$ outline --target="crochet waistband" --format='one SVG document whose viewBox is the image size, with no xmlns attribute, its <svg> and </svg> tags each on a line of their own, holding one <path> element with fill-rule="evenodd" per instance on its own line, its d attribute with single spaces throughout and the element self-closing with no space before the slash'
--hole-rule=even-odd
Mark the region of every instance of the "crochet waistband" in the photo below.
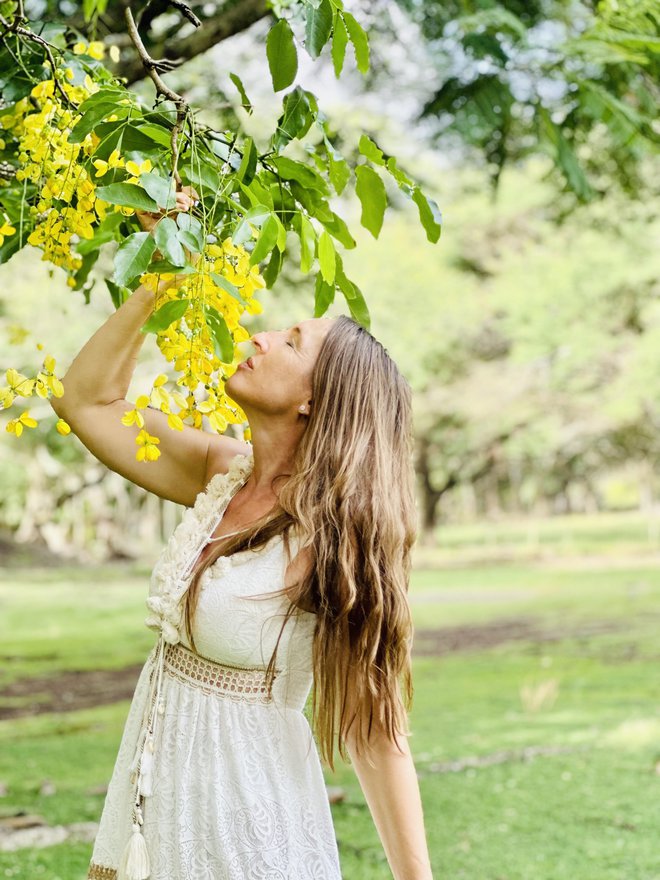
<svg viewBox="0 0 660 880">
<path fill-rule="evenodd" d="M 272 697 L 268 694 L 265 676 L 265 667 L 248 667 L 223 664 L 197 654 L 180 642 L 176 644 L 166 643 L 164 650 L 164 672 L 177 679 L 198 688 L 209 694 L 221 694 L 232 699 L 254 703 L 272 703 Z"/>
</svg>

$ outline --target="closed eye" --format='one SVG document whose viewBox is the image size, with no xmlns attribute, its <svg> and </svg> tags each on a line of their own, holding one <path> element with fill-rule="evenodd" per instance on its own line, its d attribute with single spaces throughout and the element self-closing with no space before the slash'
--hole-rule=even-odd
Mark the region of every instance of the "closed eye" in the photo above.
<svg viewBox="0 0 660 880">
<path fill-rule="evenodd" d="M 293 348 L 295 348 L 295 346 L 290 342 L 285 343 Z"/>
</svg>

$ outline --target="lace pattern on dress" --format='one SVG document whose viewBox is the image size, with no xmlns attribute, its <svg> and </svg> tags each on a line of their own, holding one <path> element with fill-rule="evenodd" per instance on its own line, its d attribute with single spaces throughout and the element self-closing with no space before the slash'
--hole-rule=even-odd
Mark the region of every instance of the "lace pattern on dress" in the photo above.
<svg viewBox="0 0 660 880">
<path fill-rule="evenodd" d="M 181 645 L 167 645 L 164 658 L 165 670 L 168 674 L 209 694 L 221 694 L 232 699 L 256 703 L 272 703 L 272 696 L 268 693 L 265 677 L 265 669 L 261 667 L 235 667 L 209 660 Z"/>
</svg>

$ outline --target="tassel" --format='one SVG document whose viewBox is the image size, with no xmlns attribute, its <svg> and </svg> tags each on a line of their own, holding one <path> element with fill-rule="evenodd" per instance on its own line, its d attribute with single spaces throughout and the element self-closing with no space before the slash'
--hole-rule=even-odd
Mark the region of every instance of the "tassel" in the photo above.
<svg viewBox="0 0 660 880">
<path fill-rule="evenodd" d="M 152 788 L 153 784 L 153 767 L 154 739 L 150 734 L 145 743 L 140 763 L 139 778 L 139 793 L 144 796 L 151 796 L 153 792 Z"/>
<path fill-rule="evenodd" d="M 138 822 L 134 822 L 133 831 L 124 850 L 117 873 L 117 880 L 147 880 L 150 875 L 150 865 L 147 847 Z"/>
</svg>

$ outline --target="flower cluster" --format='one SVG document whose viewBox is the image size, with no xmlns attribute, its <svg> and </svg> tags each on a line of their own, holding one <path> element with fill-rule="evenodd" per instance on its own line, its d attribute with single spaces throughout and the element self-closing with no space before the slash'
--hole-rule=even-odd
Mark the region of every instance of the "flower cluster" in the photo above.
<svg viewBox="0 0 660 880">
<path fill-rule="evenodd" d="M 12 368 L 8 369 L 5 374 L 6 385 L 0 387 L 0 409 L 8 409 L 18 397 L 28 398 L 34 394 L 42 398 L 47 398 L 51 394 L 57 397 L 63 397 L 64 390 L 61 382 L 54 372 L 56 362 L 52 356 L 45 356 L 42 368 L 32 379 Z M 10 420 L 6 426 L 6 431 L 20 437 L 25 427 L 34 428 L 39 423 L 32 417 L 28 408 L 22 412 L 19 416 Z M 64 435 L 70 433 L 71 428 L 65 420 L 59 419 L 56 425 L 57 432 Z"/>
<path fill-rule="evenodd" d="M 63 63 L 47 78 L 35 84 L 29 95 L 17 101 L 11 110 L 0 115 L 3 148 L 11 140 L 18 163 L 16 179 L 24 182 L 31 230 L 26 241 L 42 250 L 42 259 L 62 268 L 68 274 L 67 285 L 77 287 L 76 274 L 83 266 L 83 257 L 74 248 L 81 239 L 92 239 L 100 223 L 111 213 L 134 214 L 133 207 L 111 204 L 97 196 L 96 188 L 112 175 L 113 182 L 139 184 L 141 174 L 155 170 L 149 158 L 133 161 L 116 148 L 105 159 L 94 155 L 101 141 L 93 129 L 78 143 L 70 143 L 67 137 L 82 117 L 75 107 L 102 88 L 88 73 L 74 85 L 74 70 Z M 169 300 L 182 296 L 191 301 L 185 315 L 157 334 L 157 346 L 173 367 L 177 389 L 166 390 L 167 375 L 158 375 L 149 394 L 140 395 L 121 422 L 138 427 L 136 459 L 149 462 L 159 458 L 158 439 L 145 430 L 142 410 L 149 405 L 167 414 L 169 428 L 182 431 L 185 423 L 201 429 L 205 415 L 212 430 L 223 433 L 230 423 L 245 423 L 245 414 L 224 394 L 224 383 L 238 364 L 220 361 L 204 308 L 211 306 L 223 319 L 234 342 L 246 340 L 250 333 L 238 323 L 243 313 L 259 314 L 263 309 L 253 294 L 265 285 L 257 266 L 251 266 L 249 251 L 227 239 L 219 243 L 205 233 L 206 243 L 195 272 L 185 276 L 184 285 L 161 289 L 171 276 L 147 271 L 140 276 L 140 283 L 157 292 L 156 309 Z M 17 396 L 63 394 L 61 382 L 52 372 L 41 372 L 32 380 L 9 369 L 6 388 L 0 388 L 0 408 L 11 406 Z M 72 53 L 102 60 L 105 48 L 102 42 L 76 43 Z M 24 428 L 37 426 L 28 410 L 8 423 L 7 430 L 20 436 Z M 17 231 L 5 216 L 0 227 L 0 242 Z M 56 429 L 64 435 L 71 429 L 61 418 Z M 15 391 L 13 381 L 20 378 L 22 391 Z M 227 285 L 220 287 L 213 276 L 221 276 Z M 195 392 L 204 389 L 204 399 L 198 401 Z M 132 103 L 129 95 L 117 105 Z M 104 121 L 118 120 L 114 113 Z"/>
</svg>

